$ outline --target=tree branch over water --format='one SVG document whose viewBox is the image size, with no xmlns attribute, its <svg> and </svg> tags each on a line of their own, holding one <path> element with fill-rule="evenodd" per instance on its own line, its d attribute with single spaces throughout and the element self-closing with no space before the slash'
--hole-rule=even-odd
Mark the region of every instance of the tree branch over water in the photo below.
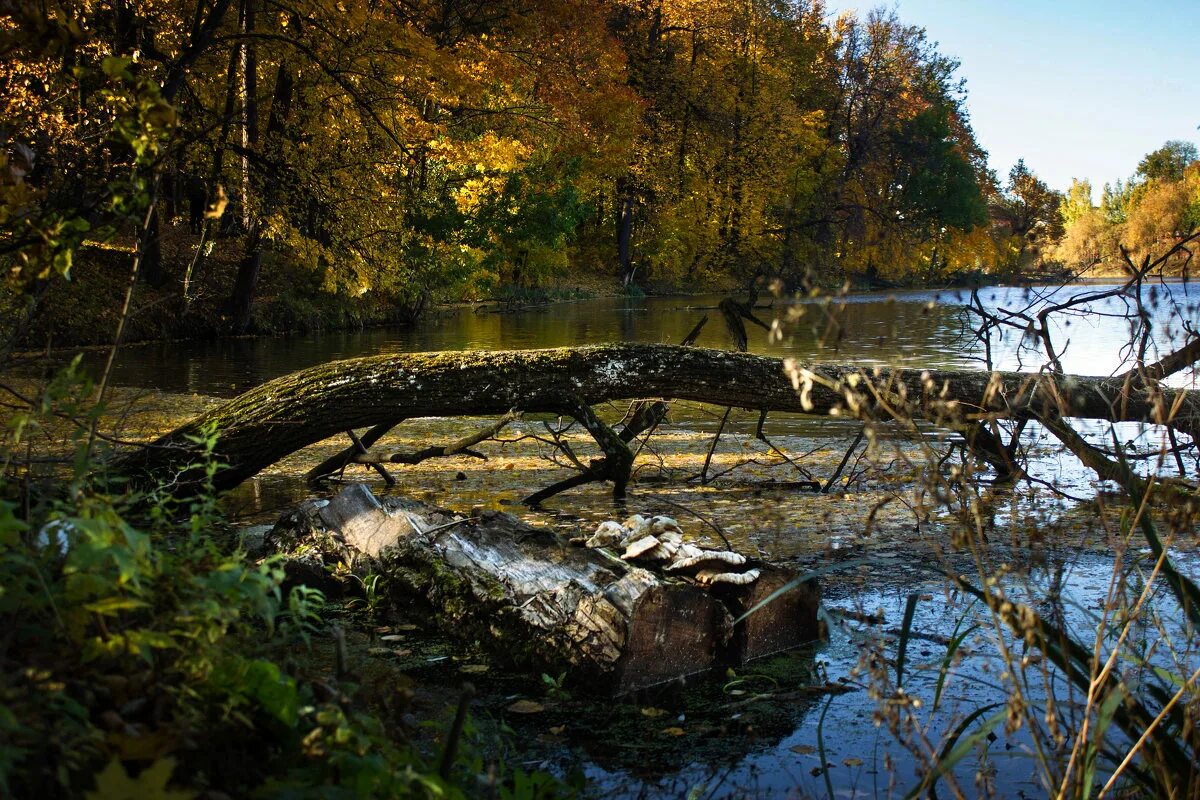
<svg viewBox="0 0 1200 800">
<path fill-rule="evenodd" d="M 216 456 L 228 466 L 215 477 L 218 489 L 229 489 L 298 449 L 353 428 L 374 426 L 417 417 L 487 416 L 518 408 L 527 413 L 560 412 L 564 394 L 591 405 L 612 400 L 659 396 L 759 410 L 878 419 L 917 417 L 951 429 L 982 420 L 1048 415 L 1114 421 L 1167 422 L 1176 430 L 1194 436 L 1200 424 L 1200 391 L 1142 388 L 1122 379 L 1045 374 L 968 371 L 866 369 L 852 364 L 805 364 L 762 356 L 669 345 L 617 344 L 545 350 L 398 354 L 346 360 L 321 365 L 270 381 L 208 412 L 154 442 L 155 446 L 125 455 L 117 465 L 139 479 L 179 477 L 183 488 L 191 484 L 187 470 L 198 455 L 194 439 L 211 426 L 217 431 Z"/>
</svg>

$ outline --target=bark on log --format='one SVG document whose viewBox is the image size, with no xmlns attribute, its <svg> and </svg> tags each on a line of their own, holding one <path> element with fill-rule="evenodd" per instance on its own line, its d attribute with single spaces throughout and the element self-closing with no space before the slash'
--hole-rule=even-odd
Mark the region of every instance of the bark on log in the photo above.
<svg viewBox="0 0 1200 800">
<path fill-rule="evenodd" d="M 572 672 L 572 683 L 603 693 L 623 694 L 712 669 L 733 666 L 816 639 L 819 590 L 815 581 L 804 583 L 735 626 L 733 619 L 797 576 L 791 571 L 762 565 L 760 580 L 748 586 L 721 586 L 713 591 L 627 563 L 602 551 L 570 546 L 551 531 L 528 526 L 510 515 L 492 512 L 478 519 L 466 519 L 393 497 L 385 508 L 363 484 L 348 487 L 322 508 L 308 502 L 284 518 L 279 527 L 315 541 L 335 539 L 344 550 L 339 556 L 357 570 L 381 575 L 392 596 L 407 607 L 420 603 L 428 619 L 447 633 L 486 643 L 498 659 L 517 667 Z M 288 535 L 273 533 L 276 542 Z"/>
<path fill-rule="evenodd" d="M 191 469 L 201 449 L 191 440 L 211 427 L 219 436 L 215 453 L 228 467 L 215 475 L 217 489 L 230 489 L 293 451 L 351 428 L 381 425 L 415 417 L 495 415 L 515 408 L 527 412 L 559 411 L 564 396 L 574 396 L 589 404 L 656 395 L 756 410 L 883 417 L 896 402 L 906 402 L 905 412 L 954 427 L 987 415 L 1019 417 L 1049 413 L 1102 420 L 1166 422 L 1193 437 L 1200 426 L 1200 391 L 1133 387 L 1120 379 L 1031 373 L 991 373 L 975 371 L 864 370 L 851 365 L 808 365 L 755 355 L 670 345 L 614 344 L 570 349 L 394 354 L 333 362 L 272 380 L 210 411 L 120 461 L 117 466 L 136 479 L 176 483 L 181 491 L 198 487 L 203 471 Z"/>
</svg>

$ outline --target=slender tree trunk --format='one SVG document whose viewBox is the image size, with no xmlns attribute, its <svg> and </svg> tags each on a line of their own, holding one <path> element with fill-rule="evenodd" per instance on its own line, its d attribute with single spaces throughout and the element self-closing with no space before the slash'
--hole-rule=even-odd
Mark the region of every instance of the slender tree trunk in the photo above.
<svg viewBox="0 0 1200 800">
<path fill-rule="evenodd" d="M 223 170 L 224 155 L 232 125 L 238 90 L 238 68 L 241 58 L 241 42 L 231 49 L 226 76 L 226 92 L 221 120 L 221 126 L 214 151 L 208 179 L 196 193 L 201 198 L 201 209 L 198 223 L 194 207 L 192 214 L 192 230 L 200 234 L 194 255 L 185 272 L 182 289 L 185 308 L 191 303 L 190 289 L 205 256 L 205 248 L 212 226 L 218 224 L 219 220 L 211 219 L 206 215 L 210 201 L 216 197 L 220 189 L 219 184 Z"/>
<path fill-rule="evenodd" d="M 157 206 L 152 211 L 144 234 L 145 238 L 140 247 L 142 261 L 141 268 L 141 277 L 150 286 L 159 287 L 165 284 L 167 277 L 163 268 L 160 232 L 160 212 Z"/>
<path fill-rule="evenodd" d="M 250 156 L 257 143 L 257 65 L 256 50 L 253 40 L 247 38 L 240 51 L 241 63 L 241 139 L 242 149 L 241 168 L 242 190 L 242 214 L 243 228 L 248 232 L 254 223 L 252 207 L 253 194 Z M 242 0 L 240 18 L 240 30 L 245 35 L 254 34 L 256 17 L 255 0 Z"/>
<path fill-rule="evenodd" d="M 628 286 L 632 283 L 634 272 L 632 265 L 632 232 L 634 200 L 627 181 L 620 181 L 617 194 L 620 203 L 617 230 L 618 259 L 623 285 Z"/>
<path fill-rule="evenodd" d="M 231 332 L 235 334 L 245 333 L 250 326 L 255 291 L 261 269 L 263 243 L 257 215 L 252 209 L 254 196 L 250 155 L 257 144 L 257 66 L 256 51 L 253 41 L 246 40 L 241 50 L 241 87 L 242 103 L 241 126 L 242 152 L 241 164 L 242 198 L 242 221 L 246 239 L 244 255 L 239 265 L 229 303 Z M 243 34 L 252 34 L 255 29 L 255 0 L 241 0 L 240 29 Z"/>
<path fill-rule="evenodd" d="M 272 165 L 263 179 L 258 193 L 261 214 L 269 213 L 277 202 L 280 185 L 280 178 L 277 165 L 281 162 L 280 147 L 286 120 L 290 114 L 293 93 L 294 81 L 286 64 L 280 64 L 277 73 L 268 122 L 262 148 L 263 155 Z M 261 271 L 265 241 L 256 216 L 249 232 L 246 253 L 239 267 L 231 300 L 231 327 L 234 333 L 245 333 L 251 322 L 254 298 Z"/>
</svg>

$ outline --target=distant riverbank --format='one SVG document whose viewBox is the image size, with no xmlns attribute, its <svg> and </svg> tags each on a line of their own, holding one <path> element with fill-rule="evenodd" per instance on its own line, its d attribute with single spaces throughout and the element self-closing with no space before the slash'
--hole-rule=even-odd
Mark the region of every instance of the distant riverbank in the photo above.
<svg viewBox="0 0 1200 800">
<path fill-rule="evenodd" d="M 265 265 L 248 336 L 348 332 L 387 326 L 410 326 L 420 319 L 466 307 L 488 312 L 513 313 L 568 302 L 612 297 L 675 296 L 742 292 L 746 290 L 730 278 L 689 283 L 655 281 L 623 287 L 618 277 L 599 270 L 551 276 L 537 286 L 501 286 L 476 299 L 412 291 L 406 297 L 379 291 L 365 291 L 357 297 L 330 290 L 312 272 L 281 261 Z M 18 343 L 19 349 L 30 352 L 110 346 L 128 279 L 130 253 L 120 249 L 88 248 L 73 270 L 70 281 L 51 282 Z M 236 267 L 232 260 L 214 255 L 193 278 L 187 303 L 183 300 L 181 280 L 169 279 L 158 286 L 138 283 L 122 339 L 124 344 L 206 341 L 229 337 L 229 316 L 222 287 L 229 285 Z M 1061 272 L 1046 272 L 1024 276 L 997 276 L 979 271 L 944 277 L 934 281 L 845 280 L 831 275 L 823 288 L 830 293 L 873 291 L 923 289 L 936 290 L 1008 283 L 1045 283 L 1074 277 Z M 23 308 L 10 296 L 3 302 L 5 314 L 16 320 Z M 1121 274 L 1119 270 L 1097 267 L 1085 274 L 1088 280 Z M 771 294 L 763 287 L 760 298 Z"/>
</svg>

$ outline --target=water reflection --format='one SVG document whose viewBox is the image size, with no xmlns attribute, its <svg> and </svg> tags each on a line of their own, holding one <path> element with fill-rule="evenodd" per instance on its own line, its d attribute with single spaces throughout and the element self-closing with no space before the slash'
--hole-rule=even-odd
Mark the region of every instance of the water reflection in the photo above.
<svg viewBox="0 0 1200 800">
<path fill-rule="evenodd" d="M 609 298 L 564 303 L 512 313 L 496 313 L 463 308 L 432 316 L 411 328 L 382 328 L 363 331 L 152 344 L 125 348 L 117 362 L 115 384 L 228 397 L 288 372 L 339 359 L 385 353 L 477 349 L 519 349 L 581 345 L 619 341 L 665 343 L 679 342 L 705 313 L 710 318 L 697 343 L 702 347 L 731 348 L 732 344 L 714 307 L 720 296 Z M 751 352 L 817 360 L 941 368 L 980 368 L 984 348 L 969 335 L 974 318 L 967 315 L 968 291 L 892 293 L 859 293 L 834 301 L 806 301 L 759 312 L 764 318 L 800 317 L 784 327 L 783 340 L 771 343 L 763 331 L 753 330 L 750 343 Z M 1129 332 L 1127 323 L 1115 315 L 1125 310 L 1120 301 L 1110 300 L 1089 306 L 1084 313 L 1056 321 L 1052 331 L 1061 347 L 1067 345 L 1064 367 L 1080 374 L 1108 374 L 1119 369 Z M 1157 290 L 1154 318 L 1156 338 L 1162 348 L 1184 341 L 1183 321 L 1195 321 L 1200 292 L 1194 285 L 1170 284 L 1177 307 L 1165 302 L 1164 290 Z M 1000 287 L 981 289 L 981 297 L 988 310 L 1015 310 L 1064 300 L 1069 294 L 1104 288 L 1090 286 L 1058 290 Z M 993 346 L 997 368 L 1037 368 L 1045 358 L 1022 343 L 1021 332 L 1009 329 Z M 99 365 L 101 354 L 89 355 Z"/>
</svg>

